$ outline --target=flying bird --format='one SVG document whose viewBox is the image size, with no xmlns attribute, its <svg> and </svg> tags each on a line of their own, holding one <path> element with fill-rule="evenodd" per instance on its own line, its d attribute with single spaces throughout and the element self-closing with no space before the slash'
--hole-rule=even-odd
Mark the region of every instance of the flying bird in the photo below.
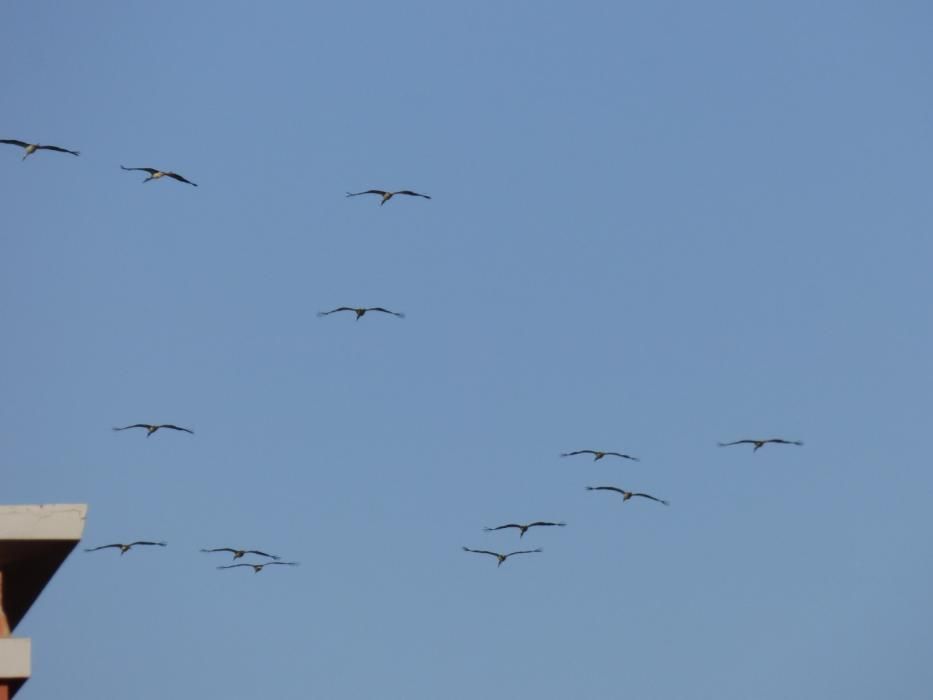
<svg viewBox="0 0 933 700">
<path fill-rule="evenodd" d="M 668 507 L 669 502 L 644 493 L 629 492 L 619 488 L 611 486 L 601 486 L 595 487 L 587 486 L 586 490 L 604 490 L 617 492 L 623 496 L 623 502 L 635 497 L 643 497 L 660 503 Z"/>
<path fill-rule="evenodd" d="M 773 438 L 771 439 L 764 439 L 760 440 L 756 439 L 745 439 L 727 443 L 717 443 L 721 447 L 743 444 L 754 444 L 753 452 L 755 452 L 766 444 L 770 443 L 803 446 L 803 441 L 793 441 L 777 438 Z"/>
<path fill-rule="evenodd" d="M 371 189 L 366 191 L 355 193 L 346 193 L 346 197 L 353 197 L 366 194 L 376 194 L 381 196 L 380 207 L 388 201 L 395 195 L 404 195 L 420 197 L 427 199 L 431 199 L 430 196 L 407 190 L 391 192 L 375 189 Z"/>
<path fill-rule="evenodd" d="M 0 143 L 4 143 L 21 147 L 26 151 L 22 159 L 24 160 L 33 153 L 38 150 L 47 150 L 68 153 L 79 157 L 79 152 L 55 146 L 47 145 L 33 144 L 13 139 L 0 139 Z"/>
<path fill-rule="evenodd" d="M 254 573 L 258 573 L 267 566 L 278 565 L 284 565 L 295 566 L 299 564 L 296 562 L 292 562 L 270 561 L 272 562 L 258 563 L 260 564 L 252 563 L 243 563 L 221 566 L 216 567 L 219 569 L 228 569 L 242 567 L 251 567 L 254 571 Z"/>
<path fill-rule="evenodd" d="M 157 170 L 153 168 L 141 167 L 128 168 L 121 165 L 121 169 L 128 171 L 143 171 L 149 173 L 149 176 L 143 180 L 143 183 L 153 180 L 159 179 L 163 177 L 168 177 L 187 184 L 197 187 L 198 185 L 188 180 L 182 176 L 174 172 Z"/>
<path fill-rule="evenodd" d="M 551 522 L 538 521 L 527 524 L 520 524 L 512 523 L 490 528 L 485 526 L 484 531 L 496 531 L 511 528 L 517 528 L 520 532 L 520 537 L 521 539 L 528 529 L 539 526 L 552 526 L 563 527 L 567 524 L 563 522 Z"/>
<path fill-rule="evenodd" d="M 392 315 L 401 318 L 405 317 L 404 313 L 395 312 L 382 307 L 371 307 L 365 308 L 361 307 L 357 308 L 342 306 L 329 311 L 318 312 L 317 316 L 321 317 L 342 311 L 353 311 L 356 315 L 356 320 L 358 320 L 369 311 L 376 311 Z"/>
<path fill-rule="evenodd" d="M 581 454 L 590 454 L 594 455 L 594 461 L 598 461 L 606 456 L 614 456 L 635 461 L 641 461 L 636 457 L 616 452 L 608 452 L 592 450 L 579 450 L 567 453 L 562 453 L 561 457 L 575 456 Z"/>
<path fill-rule="evenodd" d="M 134 424 L 123 427 L 114 427 L 113 431 L 120 431 L 133 428 L 143 428 L 147 430 L 147 438 L 158 430 L 163 428 L 186 432 L 192 434 L 194 434 L 192 430 L 170 424 L 153 425 L 149 424 Z"/>
<path fill-rule="evenodd" d="M 225 548 L 204 549 L 199 550 L 206 553 L 219 552 L 229 552 L 233 553 L 233 559 L 235 560 L 240 558 L 247 554 L 255 554 L 261 556 L 267 557 L 273 560 L 279 560 L 280 557 L 257 550 L 241 550 L 223 547 Z"/>
<path fill-rule="evenodd" d="M 542 549 L 527 550 L 511 552 L 507 554 L 503 554 L 484 550 L 475 550 L 464 546 L 463 550 L 468 552 L 484 554 L 496 557 L 498 560 L 497 567 L 506 561 L 506 559 L 512 556 L 520 554 L 537 553 L 542 552 Z"/>
<path fill-rule="evenodd" d="M 141 541 L 138 541 L 126 544 L 122 544 L 118 543 L 105 545 L 89 549 L 85 549 L 85 552 L 92 552 L 109 548 L 119 548 L 121 556 L 135 546 L 147 546 L 145 545 L 166 547 L 167 543 L 165 542 Z"/>
</svg>

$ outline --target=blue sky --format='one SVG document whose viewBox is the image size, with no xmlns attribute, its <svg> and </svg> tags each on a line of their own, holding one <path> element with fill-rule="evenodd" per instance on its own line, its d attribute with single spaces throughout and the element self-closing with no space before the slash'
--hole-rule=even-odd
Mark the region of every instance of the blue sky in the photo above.
<svg viewBox="0 0 933 700">
<path fill-rule="evenodd" d="M 0 418 L 5 503 L 89 502 L 85 546 L 136 539 L 167 540 L 167 549 L 72 554 L 17 632 L 34 638 L 34 675 L 20 697 L 439 698 L 918 698 L 930 693 L 933 638 L 932 477 L 925 443 L 931 424 L 931 77 L 930 8 L 924 3 L 336 3 L 167 2 L 11 3 L 0 26 L 1 136 L 78 149 L 80 157 L 2 147 Z M 302 563 L 294 568 L 217 571 L 226 558 L 197 551 L 220 546 L 257 547 Z M 804 447 L 719 448 L 716 442 L 756 436 L 804 440 Z M 485 534 L 482 527 L 538 519 L 567 521 L 567 528 Z M 641 463 L 558 457 L 582 447 L 633 452 Z M 501 566 L 460 547 L 511 551 L 520 545 L 545 549 Z M 605 483 L 670 499 L 671 507 L 584 490 Z M 339 305 L 387 306 L 407 316 L 317 316 Z M 173 422 L 197 434 L 111 432 L 112 425 Z M 200 187 L 123 172 L 119 165 L 175 169 Z M 348 198 L 345 191 L 412 188 L 433 198 Z"/>
</svg>

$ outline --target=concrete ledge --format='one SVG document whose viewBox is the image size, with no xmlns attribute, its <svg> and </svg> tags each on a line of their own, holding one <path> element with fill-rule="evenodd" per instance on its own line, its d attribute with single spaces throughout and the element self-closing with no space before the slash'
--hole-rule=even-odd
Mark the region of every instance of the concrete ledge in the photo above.
<svg viewBox="0 0 933 700">
<path fill-rule="evenodd" d="M 87 504 L 54 504 L 50 505 L 28 505 L 0 506 L 0 540 L 80 540 L 83 532 L 87 510 Z"/>
<path fill-rule="evenodd" d="M 0 680 L 24 680 L 29 678 L 31 669 L 31 640 L 27 638 L 2 638 L 0 642 Z"/>
</svg>

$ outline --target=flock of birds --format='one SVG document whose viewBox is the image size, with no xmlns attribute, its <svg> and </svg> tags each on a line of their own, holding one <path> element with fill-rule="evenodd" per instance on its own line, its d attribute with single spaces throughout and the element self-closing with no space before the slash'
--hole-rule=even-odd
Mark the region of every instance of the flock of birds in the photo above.
<svg viewBox="0 0 933 700">
<path fill-rule="evenodd" d="M 235 563 L 216 567 L 220 569 L 251 568 L 256 574 L 269 566 L 298 566 L 298 561 L 281 561 L 279 557 L 259 550 L 223 547 L 199 550 L 204 553 L 231 552 Z M 344 311 L 354 313 L 357 321 L 369 312 L 378 312 L 404 319 L 405 314 L 379 306 L 369 307 L 341 306 L 328 311 L 322 311 L 317 314 L 320 318 Z M 626 490 L 614 485 L 586 486 L 587 491 L 602 491 L 613 492 L 621 496 L 623 503 L 634 498 L 643 498 L 668 506 L 670 502 L 646 493 Z M 79 156 L 80 152 L 56 146 L 38 144 L 12 139 L 0 139 L 0 143 L 18 146 L 24 150 L 23 160 L 39 150 L 46 150 Z M 488 532 L 517 529 L 521 540 L 529 529 L 543 527 L 566 527 L 566 522 L 537 521 L 524 524 L 510 523 L 483 529 Z M 407 190 L 389 191 L 377 189 L 371 189 L 359 192 L 346 192 L 347 198 L 370 194 L 380 196 L 380 207 L 397 195 L 432 199 L 429 195 Z M 197 187 L 198 185 L 177 173 L 148 167 L 128 167 L 121 165 L 121 169 L 128 171 L 141 171 L 148 174 L 143 183 L 165 177 Z M 136 423 L 122 427 L 114 427 L 113 431 L 122 431 L 136 428 L 145 430 L 147 438 L 162 429 L 195 434 L 191 429 L 171 424 Z M 717 445 L 724 447 L 747 444 L 752 445 L 754 453 L 767 444 L 793 445 L 800 446 L 803 442 L 779 438 L 743 439 Z M 125 543 L 113 543 L 90 548 L 84 551 L 93 552 L 108 549 L 118 549 L 123 556 L 134 547 L 153 546 L 166 547 L 166 541 L 139 541 Z M 543 552 L 541 548 L 520 550 L 503 553 L 482 549 L 475 549 L 464 546 L 463 551 L 494 557 L 500 567 L 509 557 Z M 592 454 L 594 462 L 610 456 L 638 462 L 639 458 L 620 452 L 585 449 L 560 454 L 562 458 Z M 252 562 L 237 562 L 246 555 L 264 557 L 266 561 Z"/>
</svg>

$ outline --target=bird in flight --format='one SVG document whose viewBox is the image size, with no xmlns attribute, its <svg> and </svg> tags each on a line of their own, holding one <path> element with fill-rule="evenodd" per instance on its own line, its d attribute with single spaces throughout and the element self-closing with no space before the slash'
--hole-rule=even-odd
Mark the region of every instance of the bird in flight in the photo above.
<svg viewBox="0 0 933 700">
<path fill-rule="evenodd" d="M 483 531 L 496 531 L 511 528 L 515 528 L 519 530 L 520 534 L 520 538 L 522 538 L 526 531 L 532 527 L 543 526 L 552 526 L 563 527 L 567 524 L 563 522 L 551 522 L 538 521 L 527 524 L 518 524 L 514 523 L 506 524 L 496 527 L 485 527 Z"/>
<path fill-rule="evenodd" d="M 33 153 L 38 150 L 47 150 L 68 153 L 77 156 L 81 155 L 78 151 L 74 151 L 56 146 L 33 144 L 13 139 L 0 139 L 0 143 L 15 145 L 23 148 L 26 151 L 22 159 L 24 160 Z"/>
<path fill-rule="evenodd" d="M 133 428 L 144 428 L 147 432 L 147 438 L 158 430 L 163 428 L 186 432 L 192 434 L 194 434 L 192 430 L 170 424 L 153 425 L 149 424 L 134 424 L 123 427 L 114 427 L 113 431 L 120 431 Z"/>
<path fill-rule="evenodd" d="M 401 318 L 405 317 L 404 313 L 395 312 L 382 307 L 371 307 L 365 308 L 361 307 L 357 308 L 342 306 L 329 311 L 318 312 L 317 316 L 321 317 L 342 311 L 353 311 L 356 315 L 356 320 L 358 320 L 369 311 L 376 311 L 392 315 Z"/>
<path fill-rule="evenodd" d="M 391 192 L 375 189 L 371 189 L 366 191 L 355 193 L 346 193 L 346 197 L 353 197 L 366 194 L 376 194 L 381 196 L 380 207 L 388 201 L 395 195 L 404 195 L 420 197 L 427 199 L 431 199 L 430 196 L 407 190 Z"/>
<path fill-rule="evenodd" d="M 251 567 L 254 571 L 254 573 L 258 573 L 267 566 L 278 565 L 282 565 L 295 566 L 299 564 L 296 562 L 292 562 L 270 561 L 272 562 L 258 563 L 260 564 L 252 563 L 243 563 L 221 566 L 216 567 L 219 569 L 228 569 L 242 567 Z"/>
<path fill-rule="evenodd" d="M 149 176 L 143 180 L 143 183 L 153 180 L 159 179 L 163 177 L 168 177 L 187 184 L 197 187 L 198 185 L 188 180 L 182 176 L 176 173 L 168 171 L 163 171 L 152 168 L 142 167 L 128 168 L 121 165 L 121 169 L 128 171 L 143 171 L 149 173 Z"/>
<path fill-rule="evenodd" d="M 92 552 L 109 548 L 119 548 L 121 556 L 135 546 L 159 546 L 164 547 L 168 544 L 165 542 L 141 541 L 137 541 L 126 544 L 122 544 L 118 543 L 105 545 L 89 549 L 85 549 L 85 552 Z"/>
<path fill-rule="evenodd" d="M 506 559 L 512 556 L 520 554 L 537 553 L 542 552 L 542 549 L 527 550 L 511 552 L 507 554 L 503 554 L 484 550 L 475 550 L 464 546 L 463 550 L 468 552 L 484 554 L 496 557 L 498 560 L 497 567 L 506 561 Z"/>
<path fill-rule="evenodd" d="M 592 450 L 579 450 L 567 453 L 562 453 L 560 457 L 565 457 L 583 454 L 590 454 L 594 455 L 594 461 L 598 461 L 606 456 L 614 456 L 635 461 L 641 461 L 636 457 L 616 452 L 607 452 Z"/>
<path fill-rule="evenodd" d="M 587 486 L 586 490 L 604 490 L 617 492 L 623 496 L 623 502 L 635 497 L 643 497 L 660 503 L 668 507 L 669 502 L 644 493 L 629 492 L 619 488 L 611 486 L 601 486 L 595 487 Z"/>
<path fill-rule="evenodd" d="M 217 552 L 229 552 L 233 553 L 233 559 L 235 560 L 240 558 L 247 554 L 255 554 L 261 556 L 267 557 L 273 560 L 279 560 L 280 557 L 257 550 L 241 550 L 223 547 L 225 548 L 205 549 L 199 550 L 206 553 Z"/>
<path fill-rule="evenodd" d="M 754 444 L 753 452 L 755 452 L 766 444 L 770 443 L 803 446 L 803 441 L 790 441 L 778 438 L 773 438 L 771 439 L 764 439 L 760 440 L 756 439 L 745 439 L 727 443 L 717 443 L 721 447 L 743 444 Z"/>
</svg>

